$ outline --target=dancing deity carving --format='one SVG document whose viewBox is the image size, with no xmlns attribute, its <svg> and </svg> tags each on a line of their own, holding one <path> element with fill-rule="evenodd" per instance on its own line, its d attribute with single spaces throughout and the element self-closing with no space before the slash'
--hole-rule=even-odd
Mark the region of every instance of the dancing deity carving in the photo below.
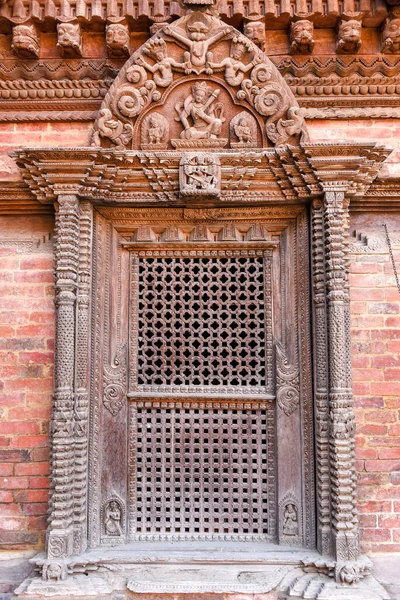
<svg viewBox="0 0 400 600">
<path fill-rule="evenodd" d="M 202 196 L 218 196 L 220 189 L 220 162 L 218 157 L 212 154 L 197 153 L 195 154 L 184 154 L 181 160 L 179 177 L 180 183 L 180 192 L 182 196 L 191 196 L 195 197 Z"/>
<path fill-rule="evenodd" d="M 39 38 L 36 30 L 33 25 L 16 25 L 13 29 L 12 41 L 11 48 L 17 55 L 23 58 L 39 58 L 40 47 L 39 42 Z"/>
<path fill-rule="evenodd" d="M 225 120 L 223 117 L 223 107 L 221 103 L 214 103 L 221 91 L 217 89 L 213 91 L 204 80 L 194 84 L 191 88 L 191 94 L 185 99 L 183 103 L 178 103 L 175 108 L 179 116 L 175 119 L 183 124 L 184 130 L 181 134 L 181 139 L 192 139 L 196 140 L 201 139 L 215 139 L 220 135 L 222 124 Z"/>
<path fill-rule="evenodd" d="M 394 18 L 386 21 L 384 28 L 382 32 L 382 52 L 386 54 L 400 54 L 400 18 Z"/>
<path fill-rule="evenodd" d="M 241 61 L 246 52 L 251 52 L 251 43 L 243 36 L 237 36 L 232 39 L 231 46 L 230 55 L 218 63 L 208 62 L 213 71 L 225 69 L 224 77 L 226 81 L 229 85 L 236 86 L 240 85 L 244 78 L 244 74 L 251 70 L 257 62 L 261 62 L 261 59 L 256 57 L 246 65 Z"/>
<path fill-rule="evenodd" d="M 120 504 L 117 500 L 113 499 L 106 504 L 104 511 L 104 526 L 105 532 L 107 536 L 113 536 L 118 537 L 122 535 L 122 510 Z"/>
<path fill-rule="evenodd" d="M 186 28 L 188 36 L 181 34 L 176 27 L 167 26 L 163 30 L 167 35 L 174 38 L 186 46 L 189 50 L 184 53 L 185 73 L 189 74 L 193 73 L 198 74 L 204 72 L 208 75 L 211 75 L 213 71 L 210 64 L 212 61 L 212 54 L 208 49 L 231 31 L 229 27 L 225 27 L 221 30 L 208 37 L 210 30 L 210 26 L 207 19 L 200 13 L 198 14 L 194 13 L 192 19 L 188 21 Z"/>
<path fill-rule="evenodd" d="M 284 535 L 291 536 L 297 536 L 299 532 L 298 514 L 297 509 L 294 503 L 290 502 L 286 504 L 284 509 L 283 520 L 283 526 L 282 530 Z"/>
<path fill-rule="evenodd" d="M 291 22 L 290 39 L 291 44 L 290 49 L 290 54 L 308 54 L 312 53 L 315 43 L 313 37 L 313 23 L 308 20 L 302 20 L 295 22 Z"/>
<path fill-rule="evenodd" d="M 121 23 L 115 23 L 106 25 L 106 40 L 108 56 L 117 58 L 130 55 L 129 46 L 130 38 L 128 26 Z"/>
<path fill-rule="evenodd" d="M 362 27 L 361 22 L 354 20 L 350 20 L 348 21 L 344 21 L 340 23 L 337 39 L 336 52 L 340 54 L 345 54 L 356 53 L 360 48 L 362 43 L 361 40 L 361 33 Z"/>
<path fill-rule="evenodd" d="M 136 63 L 146 69 L 153 74 L 154 82 L 161 87 L 166 87 L 172 83 L 173 79 L 172 67 L 182 70 L 184 63 L 179 63 L 167 55 L 167 49 L 165 41 L 161 37 L 157 37 L 149 40 L 143 47 L 143 52 L 153 60 L 155 64 L 151 66 L 140 54 L 136 58 Z"/>
<path fill-rule="evenodd" d="M 231 141 L 230 143 L 232 148 L 248 148 L 257 146 L 257 125 L 255 119 L 248 112 L 243 111 L 232 118 L 230 125 L 230 131 Z"/>
<path fill-rule="evenodd" d="M 251 21 L 246 23 L 244 27 L 244 33 L 263 53 L 265 50 L 265 26 L 263 22 L 259 21 Z"/>
<path fill-rule="evenodd" d="M 79 23 L 73 23 L 69 22 L 67 23 L 59 23 L 57 26 L 57 47 L 62 57 L 82 57 L 82 43 L 80 27 Z"/>
</svg>

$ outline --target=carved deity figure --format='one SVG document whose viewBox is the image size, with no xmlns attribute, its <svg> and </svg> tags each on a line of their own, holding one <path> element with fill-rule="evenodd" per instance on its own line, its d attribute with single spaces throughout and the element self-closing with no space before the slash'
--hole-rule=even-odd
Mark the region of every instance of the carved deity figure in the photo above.
<svg viewBox="0 0 400 600">
<path fill-rule="evenodd" d="M 104 525 L 106 534 L 110 536 L 122 536 L 122 529 L 121 522 L 122 518 L 121 509 L 118 502 L 112 499 L 107 505 L 105 511 L 105 516 Z"/>
<path fill-rule="evenodd" d="M 217 173 L 213 158 L 205 154 L 199 154 L 191 160 L 192 161 L 184 166 L 184 171 L 186 178 L 186 191 L 199 189 L 202 190 L 214 190 L 217 184 Z"/>
<path fill-rule="evenodd" d="M 40 47 L 39 44 L 39 38 L 35 28 L 33 25 L 18 25 L 13 27 L 13 31 L 11 48 L 19 57 L 34 58 L 39 58 Z"/>
<path fill-rule="evenodd" d="M 386 21 L 384 28 L 382 32 L 382 52 L 385 53 L 400 54 L 400 18 L 394 18 Z"/>
<path fill-rule="evenodd" d="M 247 115 L 243 115 L 233 127 L 235 135 L 236 135 L 240 143 L 245 144 L 249 144 L 252 140 L 252 135 L 249 120 Z"/>
<path fill-rule="evenodd" d="M 353 53 L 357 52 L 360 48 L 362 43 L 361 40 L 361 34 L 362 26 L 360 22 L 355 20 L 350 20 L 348 21 L 344 21 L 340 23 L 337 39 L 336 52 L 346 54 Z"/>
<path fill-rule="evenodd" d="M 188 47 L 189 51 L 184 53 L 185 71 L 186 74 L 194 73 L 199 74 L 205 70 L 205 74 L 212 75 L 212 69 L 210 65 L 212 59 L 212 53 L 208 51 L 210 47 L 230 32 L 230 28 L 224 28 L 218 32 L 208 37 L 210 30 L 210 26 L 205 18 L 201 20 L 201 15 L 189 21 L 186 27 L 188 33 L 188 37 L 180 33 L 177 29 L 172 26 L 165 27 L 163 31 L 168 35 Z"/>
<path fill-rule="evenodd" d="M 229 85 L 236 86 L 240 85 L 244 78 L 244 74 L 248 72 L 256 63 L 257 59 L 253 58 L 251 62 L 247 64 L 242 63 L 242 59 L 245 53 L 251 51 L 251 47 L 249 41 L 243 36 L 237 36 L 239 37 L 234 37 L 231 43 L 230 56 L 226 58 L 220 63 L 215 63 L 209 62 L 209 64 L 213 70 L 225 69 L 225 79 Z"/>
<path fill-rule="evenodd" d="M 260 21 L 249 21 L 244 27 L 244 33 L 263 53 L 265 50 L 265 28 L 264 24 Z"/>
<path fill-rule="evenodd" d="M 302 20 L 295 22 L 291 22 L 290 39 L 291 44 L 290 49 L 290 54 L 307 54 L 312 53 L 315 43 L 313 37 L 313 23 L 308 20 Z"/>
<path fill-rule="evenodd" d="M 161 38 L 155 38 L 150 40 L 143 46 L 143 52 L 149 56 L 155 63 L 153 66 L 146 61 L 140 55 L 136 57 L 136 63 L 149 71 L 153 74 L 155 84 L 161 87 L 166 87 L 172 83 L 173 79 L 173 75 L 172 68 L 183 68 L 183 63 L 178 63 L 172 58 L 167 55 L 167 49 L 165 41 Z"/>
<path fill-rule="evenodd" d="M 290 536 L 294 536 L 298 535 L 299 529 L 297 510 L 296 506 L 292 503 L 288 503 L 285 507 L 283 518 L 283 534 Z"/>
<path fill-rule="evenodd" d="M 63 57 L 82 57 L 82 45 L 80 28 L 79 23 L 59 23 L 57 26 L 57 48 Z"/>
<path fill-rule="evenodd" d="M 183 103 L 179 103 L 175 107 L 179 115 L 175 120 L 180 120 L 185 130 L 181 134 L 181 139 L 215 139 L 221 132 L 222 124 L 224 120 L 222 114 L 222 105 L 219 103 L 213 104 L 219 94 L 219 90 L 212 91 L 204 80 L 194 84 L 191 88 L 191 94 L 187 97 Z M 191 126 L 189 119 L 193 122 Z"/>
<path fill-rule="evenodd" d="M 121 23 L 115 23 L 106 25 L 106 40 L 108 56 L 111 57 L 116 57 L 129 56 L 129 46 L 130 38 L 128 26 Z"/>
<path fill-rule="evenodd" d="M 160 144 L 164 136 L 164 130 L 161 124 L 153 117 L 149 120 L 148 140 L 150 144 Z"/>
</svg>

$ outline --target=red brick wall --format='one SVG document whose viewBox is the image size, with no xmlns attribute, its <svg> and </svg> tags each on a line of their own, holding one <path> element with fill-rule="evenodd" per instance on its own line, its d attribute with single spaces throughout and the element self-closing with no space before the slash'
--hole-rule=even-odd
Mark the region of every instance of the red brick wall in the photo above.
<svg viewBox="0 0 400 600">
<path fill-rule="evenodd" d="M 359 508 L 362 549 L 366 552 L 400 552 L 400 294 L 396 287 L 392 268 L 387 250 L 384 246 L 380 251 L 353 254 L 350 280 L 351 290 L 353 369 L 353 383 L 357 428 L 356 432 Z M 352 227 L 375 238 L 384 235 L 382 221 L 387 223 L 393 239 L 400 239 L 400 216 L 375 214 L 377 215 L 357 215 L 352 218 Z M 400 250 L 394 250 L 395 260 L 400 270 Z"/>
<path fill-rule="evenodd" d="M 53 219 L 46 217 L 36 218 L 2 217 L 0 221 L 0 228 L 2 232 L 0 285 L 0 544 L 4 549 L 42 545 L 46 521 L 49 480 L 48 429 L 53 378 L 54 313 L 53 294 L 53 261 L 49 242 L 43 243 L 53 228 Z M 28 254 L 24 241 L 32 241 Z"/>
</svg>

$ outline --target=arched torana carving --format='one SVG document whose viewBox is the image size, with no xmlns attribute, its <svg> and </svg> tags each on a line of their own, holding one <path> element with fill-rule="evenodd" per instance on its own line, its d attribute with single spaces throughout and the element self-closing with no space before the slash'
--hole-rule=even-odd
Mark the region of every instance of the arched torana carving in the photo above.
<svg viewBox="0 0 400 600">
<path fill-rule="evenodd" d="M 94 127 L 92 144 L 98 146 L 139 149 L 145 133 L 140 130 L 145 118 L 149 131 L 149 117 L 152 131 L 145 143 L 146 147 L 162 137 L 162 132 L 157 132 L 157 119 L 151 120 L 151 113 L 162 115 L 170 124 L 168 148 L 231 148 L 230 123 L 239 113 L 247 112 L 255 118 L 257 123 L 256 147 L 279 146 L 286 144 L 297 145 L 302 141 L 307 141 L 307 134 L 303 113 L 286 83 L 268 57 L 252 42 L 233 27 L 228 26 L 219 19 L 204 12 L 192 12 L 161 30 L 130 57 L 104 99 Z M 254 147 L 255 140 L 249 134 L 249 146 Z M 238 142 L 236 136 L 231 141 Z"/>
</svg>

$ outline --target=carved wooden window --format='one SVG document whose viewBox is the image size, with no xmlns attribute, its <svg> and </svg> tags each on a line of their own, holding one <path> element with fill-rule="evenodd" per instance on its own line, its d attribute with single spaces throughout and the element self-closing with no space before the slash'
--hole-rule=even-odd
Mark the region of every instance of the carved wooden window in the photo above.
<svg viewBox="0 0 400 600">
<path fill-rule="evenodd" d="M 209 403 L 133 403 L 131 409 L 131 461 L 135 469 L 134 477 L 130 479 L 131 510 L 130 525 L 130 539 L 269 539 L 273 521 L 269 522 L 269 492 L 273 486 L 273 472 L 274 425 L 272 410 L 264 405 Z"/>
</svg>

